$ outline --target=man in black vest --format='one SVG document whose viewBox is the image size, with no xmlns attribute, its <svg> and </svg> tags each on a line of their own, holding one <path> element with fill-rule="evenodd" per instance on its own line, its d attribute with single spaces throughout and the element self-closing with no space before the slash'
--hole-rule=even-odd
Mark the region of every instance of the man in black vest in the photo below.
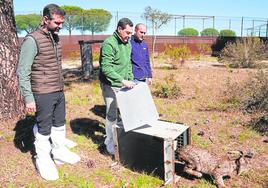
<svg viewBox="0 0 268 188">
<path fill-rule="evenodd" d="M 76 154 L 72 152 L 66 147 L 65 140 L 65 98 L 63 90 L 64 85 L 63 78 L 61 60 L 61 47 L 58 34 L 64 22 L 64 17 L 65 13 L 58 5 L 50 4 L 44 8 L 42 21 L 40 26 L 33 32 L 27 35 L 21 47 L 20 57 L 17 71 L 21 92 L 25 100 L 26 110 L 29 114 L 35 112 L 36 120 L 35 142 L 34 142 L 36 153 L 35 161 L 36 167 L 42 178 L 49 180 L 55 180 L 59 178 L 58 172 L 54 162 L 59 163 L 66 163 L 73 164 L 80 161 L 80 157 Z"/>
</svg>

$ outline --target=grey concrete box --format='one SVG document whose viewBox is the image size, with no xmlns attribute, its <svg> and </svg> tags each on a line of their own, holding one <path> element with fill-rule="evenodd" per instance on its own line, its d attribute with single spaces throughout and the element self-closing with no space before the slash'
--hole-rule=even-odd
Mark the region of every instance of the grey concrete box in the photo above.
<svg viewBox="0 0 268 188">
<path fill-rule="evenodd" d="M 116 145 L 116 151 L 115 158 L 124 165 L 134 170 L 146 172 L 150 174 L 157 175 L 165 181 L 165 184 L 170 183 L 175 183 L 176 181 L 175 164 L 176 160 L 174 151 L 181 146 L 189 144 L 190 140 L 190 132 L 189 127 L 182 124 L 178 124 L 159 120 L 159 116 L 148 85 L 144 83 L 140 83 L 132 89 L 121 89 L 116 95 L 117 101 L 121 116 L 123 122 L 119 122 L 114 130 Z"/>
</svg>

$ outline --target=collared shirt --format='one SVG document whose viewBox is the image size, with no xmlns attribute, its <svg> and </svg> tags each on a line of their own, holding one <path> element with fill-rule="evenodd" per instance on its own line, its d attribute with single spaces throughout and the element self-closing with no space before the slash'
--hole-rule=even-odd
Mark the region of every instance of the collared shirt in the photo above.
<svg viewBox="0 0 268 188">
<path fill-rule="evenodd" d="M 150 62 L 149 52 L 147 44 L 143 41 L 136 40 L 134 36 L 132 36 L 131 39 L 131 44 L 132 48 L 131 57 L 133 71 L 134 77 L 135 79 L 139 79 L 152 78 L 152 73 L 151 69 Z"/>
</svg>

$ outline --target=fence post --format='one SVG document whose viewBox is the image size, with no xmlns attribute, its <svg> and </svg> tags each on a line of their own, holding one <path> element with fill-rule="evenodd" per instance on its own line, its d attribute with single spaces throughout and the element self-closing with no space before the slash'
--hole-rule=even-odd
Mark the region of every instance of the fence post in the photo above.
<svg viewBox="0 0 268 188">
<path fill-rule="evenodd" d="M 185 27 L 185 15 L 183 15 L 183 30 Z"/>
<path fill-rule="evenodd" d="M 268 21 L 267 19 L 266 26 L 266 39 L 268 36 Z"/>
<path fill-rule="evenodd" d="M 255 27 L 254 18 L 252 22 L 253 26 L 252 24 L 251 36 L 255 36 Z"/>
<path fill-rule="evenodd" d="M 177 35 L 176 32 L 177 33 L 176 29 L 177 31 L 176 24 L 176 17 L 174 17 L 175 24 L 175 37 Z"/>
<path fill-rule="evenodd" d="M 79 42 L 78 40 L 80 47 L 80 52 L 82 67 L 82 72 L 84 76 L 85 77 L 89 77 L 93 72 L 93 64 L 92 51 L 92 47 L 90 43 L 86 41 L 80 40 Z"/>
<path fill-rule="evenodd" d="M 243 26 L 244 18 L 242 16 L 241 25 L 241 38 L 243 35 Z"/>
</svg>

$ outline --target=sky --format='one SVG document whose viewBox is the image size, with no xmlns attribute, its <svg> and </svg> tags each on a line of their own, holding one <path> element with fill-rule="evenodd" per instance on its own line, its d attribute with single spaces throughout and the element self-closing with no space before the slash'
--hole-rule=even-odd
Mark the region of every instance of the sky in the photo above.
<svg viewBox="0 0 268 188">
<path fill-rule="evenodd" d="M 240 17 L 246 17 L 250 20 L 247 27 L 254 25 L 263 24 L 263 22 L 256 21 L 252 24 L 252 18 L 256 19 L 261 18 L 268 19 L 268 14 L 267 10 L 268 4 L 268 0 L 220 0 L 222 1 L 214 0 L 141 0 L 109 0 L 56 0 L 52 1 L 46 0 L 13 0 L 15 14 L 19 14 L 40 13 L 45 5 L 52 3 L 60 5 L 72 5 L 79 6 L 84 9 L 99 8 L 110 11 L 115 16 L 119 11 L 119 17 L 132 17 L 134 22 L 141 22 L 141 14 L 143 13 L 146 6 L 150 6 L 155 9 L 171 14 L 180 15 L 189 15 L 212 16 L 221 17 L 217 20 L 224 19 L 229 20 L 229 18 L 239 20 L 239 21 L 230 23 L 230 21 L 216 21 L 219 27 L 226 24 L 224 27 L 232 27 L 230 28 L 239 32 Z M 170 31 L 174 34 L 174 23 Z M 175 27 L 181 27 L 180 22 Z M 208 24 L 213 23 L 210 20 Z M 238 28 L 234 28 L 236 24 Z M 199 25 L 201 22 L 199 19 Z"/>
</svg>

